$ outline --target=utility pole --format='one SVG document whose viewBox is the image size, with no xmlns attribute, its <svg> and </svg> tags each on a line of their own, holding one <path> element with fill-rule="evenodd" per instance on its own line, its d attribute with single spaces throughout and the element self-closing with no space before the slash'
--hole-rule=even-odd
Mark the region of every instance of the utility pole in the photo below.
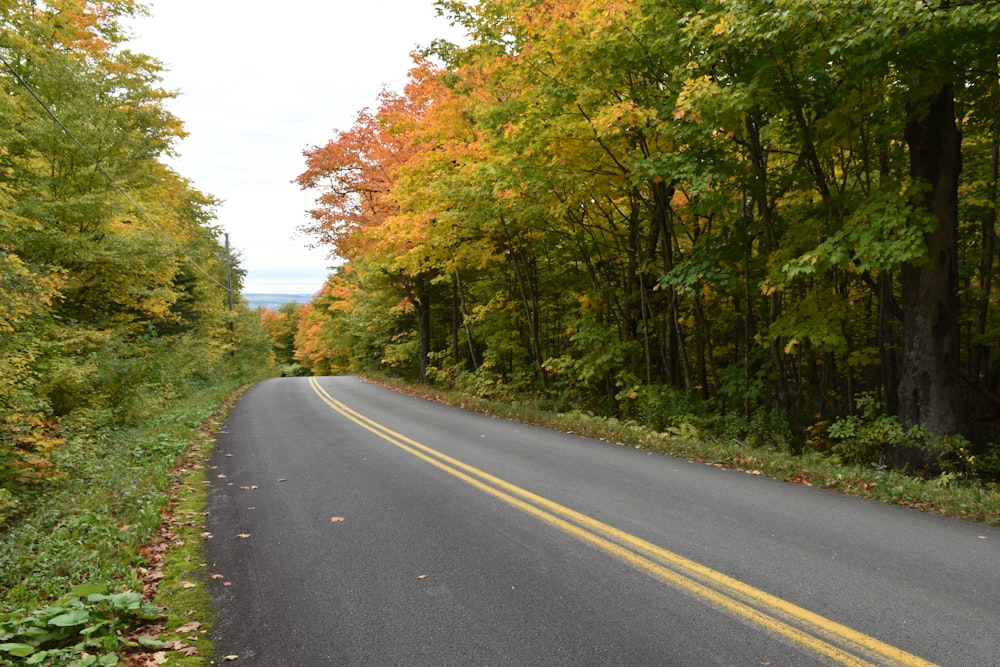
<svg viewBox="0 0 1000 667">
<path fill-rule="evenodd" d="M 227 268 L 227 280 L 228 302 L 229 311 L 233 311 L 234 306 L 233 301 L 232 276 L 232 266 L 230 249 L 229 234 L 227 231 L 225 237 L 226 262 Z"/>
<path fill-rule="evenodd" d="M 233 315 L 234 304 L 233 301 L 232 276 L 232 266 L 229 237 L 229 233 L 225 231 L 225 243 L 227 276 L 228 308 L 230 313 L 229 324 L 231 335 L 230 346 L 231 344 L 231 357 L 235 357 L 235 323 Z"/>
</svg>

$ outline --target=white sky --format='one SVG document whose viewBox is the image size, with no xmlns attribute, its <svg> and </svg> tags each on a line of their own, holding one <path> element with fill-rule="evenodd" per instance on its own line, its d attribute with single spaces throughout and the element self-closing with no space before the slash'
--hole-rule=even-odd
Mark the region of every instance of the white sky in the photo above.
<svg viewBox="0 0 1000 667">
<path fill-rule="evenodd" d="M 316 194 L 302 191 L 291 181 L 306 168 L 302 152 L 307 147 L 325 144 L 339 130 L 350 129 L 359 110 L 376 104 L 378 92 L 386 85 L 400 91 L 412 64 L 409 52 L 438 38 L 458 39 L 459 33 L 437 14 L 431 0 L 151 0 L 151 16 L 132 23 L 132 49 L 156 57 L 165 64 L 164 88 L 182 93 L 167 107 L 184 122 L 189 137 L 178 144 L 180 156 L 170 165 L 200 190 L 225 201 L 218 209 L 218 223 L 229 233 L 231 245 L 242 254 L 241 266 L 248 272 L 244 287 L 246 293 L 314 293 L 322 286 L 330 262 L 325 249 L 309 250 L 312 239 L 297 233 Z"/>
</svg>

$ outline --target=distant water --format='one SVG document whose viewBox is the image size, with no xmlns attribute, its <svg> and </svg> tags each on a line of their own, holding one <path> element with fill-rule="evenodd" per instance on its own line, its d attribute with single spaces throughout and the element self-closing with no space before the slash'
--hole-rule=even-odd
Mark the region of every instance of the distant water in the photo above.
<svg viewBox="0 0 1000 667">
<path fill-rule="evenodd" d="M 241 295 L 251 310 L 262 308 L 269 310 L 278 310 L 281 306 L 294 301 L 300 305 L 308 304 L 312 299 L 313 294 L 267 294 L 245 293 Z"/>
</svg>

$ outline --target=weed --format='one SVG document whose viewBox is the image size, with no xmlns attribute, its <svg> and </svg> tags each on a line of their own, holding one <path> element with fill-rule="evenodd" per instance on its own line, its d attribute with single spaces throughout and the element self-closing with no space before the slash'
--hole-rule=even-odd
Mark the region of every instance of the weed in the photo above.
<svg viewBox="0 0 1000 667">
<path fill-rule="evenodd" d="M 142 645 L 159 647 L 158 640 L 140 636 L 134 641 L 126 638 L 126 631 L 138 622 L 160 618 L 160 611 L 138 593 L 130 591 L 111 593 L 105 585 L 88 584 L 80 586 L 51 604 L 39 609 L 19 609 L 0 617 L 0 664 L 15 664 L 14 659 L 21 659 L 27 665 L 54 664 L 84 667 L 88 665 L 110 666 L 118 664 L 117 652 L 127 648 Z"/>
<path fill-rule="evenodd" d="M 167 606 L 148 634 L 166 633 L 174 646 L 181 640 L 209 655 L 206 632 L 210 626 L 209 603 L 196 595 L 209 596 L 207 589 L 187 590 L 179 581 L 208 581 L 207 575 L 198 579 L 191 563 L 201 564 L 198 521 L 205 497 L 184 498 L 179 510 L 189 517 L 175 532 L 185 540 L 181 559 L 164 556 L 156 543 L 178 474 L 201 476 L 185 486 L 201 490 L 205 470 L 189 464 L 173 471 L 186 457 L 192 442 L 200 443 L 202 455 L 212 445 L 204 424 L 222 422 L 218 407 L 232 391 L 232 380 L 225 380 L 171 404 L 170 409 L 129 427 L 96 428 L 80 421 L 65 429 L 66 445 L 52 456 L 64 474 L 32 498 L 31 511 L 22 513 L 0 538 L 0 664 L 116 665 L 116 651 L 143 651 L 156 647 L 156 641 L 123 631 L 154 616 L 148 601 L 157 591 L 144 578 L 152 561 L 162 562 L 165 573 L 155 602 Z M 171 665 L 200 664 L 176 651 L 171 654 Z M 190 629 L 195 611 L 202 629 Z M 182 629 L 186 631 L 174 638 L 168 633 Z"/>
</svg>

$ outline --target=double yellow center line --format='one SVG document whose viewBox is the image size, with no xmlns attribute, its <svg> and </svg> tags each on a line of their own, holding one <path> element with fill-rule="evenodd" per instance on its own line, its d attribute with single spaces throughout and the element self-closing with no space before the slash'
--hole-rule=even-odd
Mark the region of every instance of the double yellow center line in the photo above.
<svg viewBox="0 0 1000 667">
<path fill-rule="evenodd" d="M 932 663 L 751 586 L 496 477 L 398 433 L 357 412 L 331 396 L 315 378 L 309 378 L 311 387 L 324 403 L 349 420 L 397 447 L 476 488 L 596 548 L 620 559 L 658 580 L 662 581 L 747 624 L 760 629 L 783 642 L 812 654 L 827 663 L 860 667 L 935 667 Z"/>
</svg>

